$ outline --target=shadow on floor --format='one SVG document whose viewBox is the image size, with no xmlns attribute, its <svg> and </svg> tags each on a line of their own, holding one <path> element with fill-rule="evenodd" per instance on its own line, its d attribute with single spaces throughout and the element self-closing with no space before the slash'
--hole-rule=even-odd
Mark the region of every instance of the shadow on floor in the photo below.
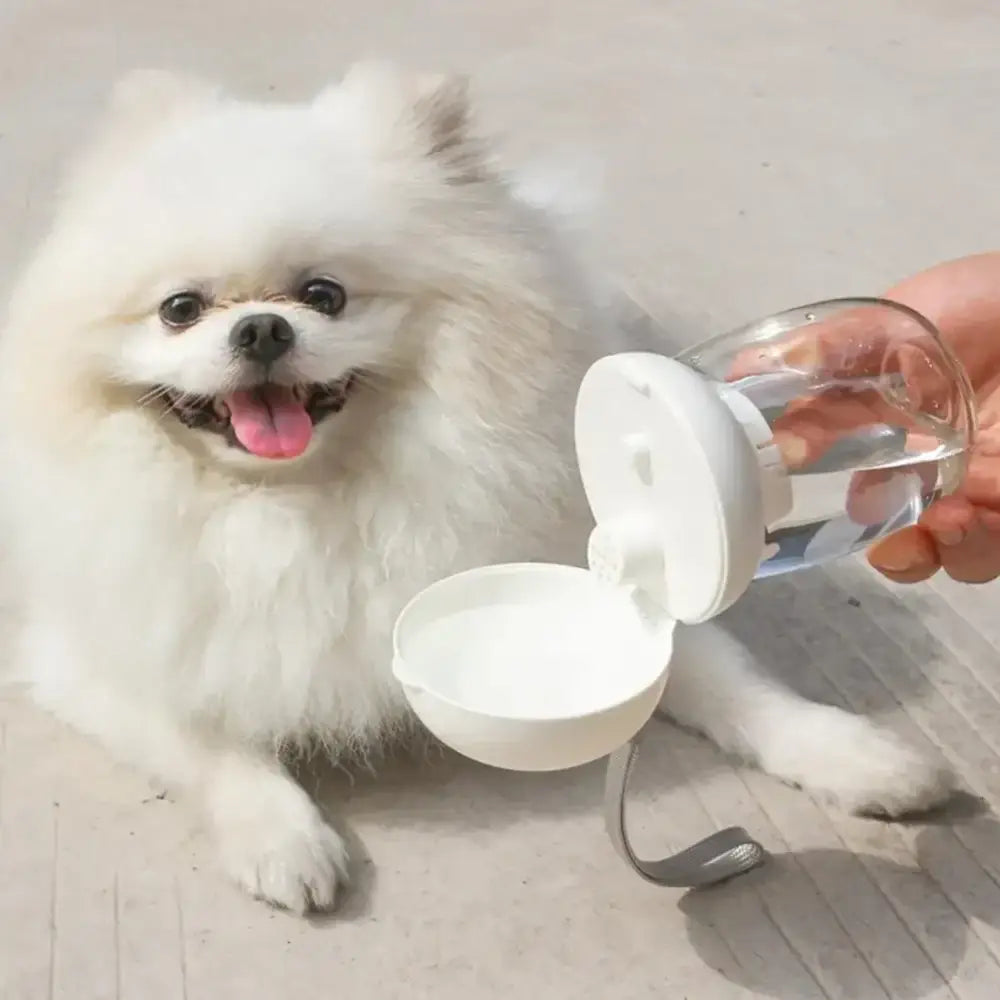
<svg viewBox="0 0 1000 1000">
<path fill-rule="evenodd" d="M 993 964 L 986 952 L 993 934 L 978 935 L 976 923 L 1000 930 L 1000 885 L 996 882 L 1000 852 L 1000 824 L 993 816 L 980 816 L 952 827 L 944 822 L 923 828 L 916 840 L 917 865 L 907 866 L 874 855 L 837 850 L 811 850 L 773 855 L 762 869 L 720 887 L 687 893 L 679 904 L 687 919 L 688 940 L 704 962 L 754 994 L 784 1000 L 805 1000 L 817 996 L 856 995 L 858 979 L 876 979 L 894 1000 L 917 1000 L 928 995 L 941 995 L 942 981 L 950 984 L 965 960 L 974 939 L 977 953 L 963 973 L 974 981 L 977 963 Z M 754 948 L 752 938 L 733 948 L 736 961 L 720 962 L 720 938 L 731 942 L 747 932 L 734 927 L 736 916 L 752 896 L 761 920 L 775 930 L 800 960 L 795 970 Z M 828 921 L 812 918 L 829 905 L 835 917 L 834 931 L 845 928 L 857 949 L 839 944 Z M 905 927 L 895 936 L 885 932 L 884 924 L 897 921 Z M 893 941 L 904 943 L 899 950 L 890 947 Z"/>
</svg>

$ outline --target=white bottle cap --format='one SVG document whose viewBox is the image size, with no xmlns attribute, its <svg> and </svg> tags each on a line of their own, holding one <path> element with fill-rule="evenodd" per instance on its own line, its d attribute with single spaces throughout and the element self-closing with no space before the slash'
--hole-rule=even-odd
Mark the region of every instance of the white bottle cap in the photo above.
<svg viewBox="0 0 1000 1000">
<path fill-rule="evenodd" d="M 440 581 L 417 596 L 400 615 L 394 634 L 394 671 L 417 715 L 440 739 L 468 757 L 515 770 L 550 770 L 581 764 L 612 752 L 631 738 L 654 711 L 666 682 L 675 624 L 701 622 L 719 614 L 741 596 L 754 577 L 764 553 L 765 525 L 790 507 L 790 491 L 766 422 L 754 406 L 733 389 L 713 384 L 683 364 L 655 354 L 623 354 L 602 358 L 585 376 L 578 396 L 575 434 L 581 478 L 596 522 L 587 554 L 590 570 L 544 564 L 486 567 Z"/>
<path fill-rule="evenodd" d="M 767 424 L 750 401 L 731 388 L 718 387 L 679 362 L 654 354 L 624 354 L 606 357 L 595 364 L 585 376 L 578 397 L 575 434 L 579 466 L 587 497 L 597 525 L 590 546 L 590 568 L 620 583 L 639 585 L 670 618 L 687 623 L 706 621 L 723 611 L 744 593 L 756 573 L 764 552 L 766 516 L 764 483 L 784 481 L 770 473 L 776 451 Z M 776 495 L 767 506 L 778 507 L 782 499 Z"/>
</svg>

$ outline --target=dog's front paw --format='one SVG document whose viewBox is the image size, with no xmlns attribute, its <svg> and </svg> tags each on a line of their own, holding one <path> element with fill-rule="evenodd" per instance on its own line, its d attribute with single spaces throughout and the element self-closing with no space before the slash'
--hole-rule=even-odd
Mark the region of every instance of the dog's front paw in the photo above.
<svg viewBox="0 0 1000 1000">
<path fill-rule="evenodd" d="M 329 909 L 334 905 L 339 884 L 345 880 L 347 856 L 342 839 L 325 821 L 306 793 L 290 779 L 263 771 L 262 780 L 223 790 L 210 805 L 222 865 L 229 876 L 253 896 L 298 914 Z"/>
<path fill-rule="evenodd" d="M 846 810 L 856 814 L 892 818 L 921 813 L 941 805 L 951 797 L 957 787 L 954 774 L 944 762 L 921 751 L 890 731 L 863 717 L 850 715 L 831 709 L 824 721 L 829 728 L 822 752 L 811 760 L 801 760 L 802 784 Z"/>
</svg>

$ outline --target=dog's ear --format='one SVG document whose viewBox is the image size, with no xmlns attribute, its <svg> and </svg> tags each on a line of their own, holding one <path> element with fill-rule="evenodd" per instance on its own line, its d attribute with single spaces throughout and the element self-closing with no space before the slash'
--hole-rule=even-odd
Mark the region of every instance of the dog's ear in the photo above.
<svg viewBox="0 0 1000 1000">
<path fill-rule="evenodd" d="M 417 82 L 417 96 L 412 107 L 419 130 L 428 142 L 427 153 L 444 164 L 453 183 L 468 183 L 483 178 L 484 162 L 480 145 L 471 133 L 471 107 L 469 97 L 469 79 L 464 76 L 421 76 Z"/>
<path fill-rule="evenodd" d="M 417 95 L 413 107 L 418 123 L 430 141 L 429 154 L 439 156 L 452 154 L 469 141 L 470 107 L 468 78 L 463 76 L 425 75 L 418 78 L 416 84 Z"/>
<path fill-rule="evenodd" d="M 461 76 L 404 73 L 389 63 L 377 61 L 364 61 L 352 66 L 339 86 L 331 88 L 319 96 L 318 101 L 333 103 L 345 97 L 358 101 L 377 129 L 387 129 L 383 136 L 390 141 L 404 137 L 410 143 L 415 142 L 419 153 L 435 160 L 445 168 L 447 179 L 453 183 L 468 183 L 482 175 L 483 165 L 478 143 L 472 138 L 470 124 L 471 116 L 468 79 Z"/>
</svg>

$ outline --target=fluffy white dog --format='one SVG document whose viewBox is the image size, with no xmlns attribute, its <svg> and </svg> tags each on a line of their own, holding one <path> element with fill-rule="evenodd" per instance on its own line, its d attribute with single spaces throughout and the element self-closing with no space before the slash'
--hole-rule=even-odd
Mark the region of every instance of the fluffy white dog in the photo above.
<svg viewBox="0 0 1000 1000">
<path fill-rule="evenodd" d="M 8 552 L 25 607 L 19 666 L 37 701 L 122 756 L 201 800 L 227 872 L 250 892 L 294 911 L 331 906 L 346 863 L 343 842 L 280 762 L 282 750 L 319 743 L 332 754 L 362 753 L 404 732 L 409 716 L 389 669 L 393 619 L 413 593 L 446 574 L 494 561 L 581 559 L 590 524 L 575 472 L 570 422 L 579 379 L 596 356 L 619 348 L 552 212 L 499 178 L 469 134 L 465 88 L 454 80 L 415 78 L 383 66 L 365 66 L 303 105 L 236 101 L 199 82 L 143 72 L 119 85 L 107 120 L 69 178 L 51 231 L 16 287 L 0 348 L 0 467 Z M 864 719 L 801 700 L 760 675 L 740 649 L 713 627 L 682 635 L 666 701 L 674 717 L 779 776 L 835 798 L 848 808 L 892 813 L 933 804 L 950 788 L 947 772 Z"/>
</svg>

